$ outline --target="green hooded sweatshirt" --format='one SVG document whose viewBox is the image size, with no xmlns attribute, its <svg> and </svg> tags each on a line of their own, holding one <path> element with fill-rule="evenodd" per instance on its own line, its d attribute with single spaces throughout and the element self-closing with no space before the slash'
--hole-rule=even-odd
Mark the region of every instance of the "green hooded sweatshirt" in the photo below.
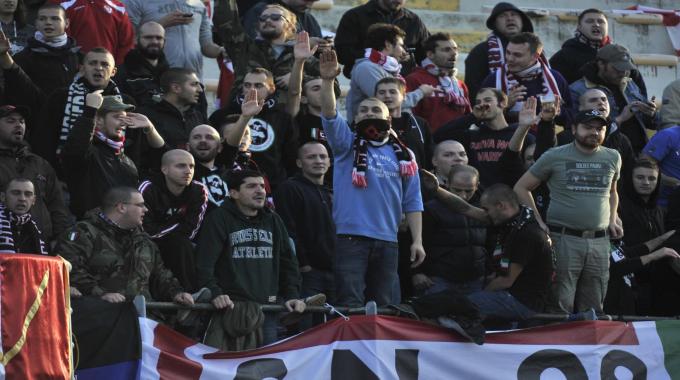
<svg viewBox="0 0 680 380">
<path fill-rule="evenodd" d="M 208 214 L 199 237 L 197 248 L 197 270 L 199 284 L 210 289 L 214 298 L 225 294 L 234 300 L 246 300 L 266 304 L 299 298 L 300 278 L 297 260 L 292 249 L 284 223 L 278 215 L 266 208 L 260 210 L 255 217 L 246 217 L 228 197 L 220 207 Z"/>
</svg>

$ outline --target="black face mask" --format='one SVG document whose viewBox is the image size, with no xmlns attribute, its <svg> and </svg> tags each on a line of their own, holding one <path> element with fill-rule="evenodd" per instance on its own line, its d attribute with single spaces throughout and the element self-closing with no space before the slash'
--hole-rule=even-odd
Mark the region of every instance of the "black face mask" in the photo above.
<svg viewBox="0 0 680 380">
<path fill-rule="evenodd" d="M 383 141 L 388 134 L 388 132 L 391 126 L 390 122 L 388 120 L 380 119 L 364 119 L 356 124 L 356 130 L 358 135 L 363 138 L 367 140 L 376 141 Z"/>
</svg>

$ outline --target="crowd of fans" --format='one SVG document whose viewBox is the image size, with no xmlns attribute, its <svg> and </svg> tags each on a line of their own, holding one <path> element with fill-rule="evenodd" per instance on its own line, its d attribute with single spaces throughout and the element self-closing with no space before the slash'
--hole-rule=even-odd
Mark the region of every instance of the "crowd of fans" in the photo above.
<svg viewBox="0 0 680 380">
<path fill-rule="evenodd" d="M 13 0 L 0 5 L 0 90 L 0 252 L 60 255 L 71 263 L 71 296 L 115 303 L 129 301 L 137 295 L 184 304 L 211 302 L 218 311 L 204 317 L 185 312 L 156 316 L 195 338 L 205 333 L 206 343 L 228 350 L 256 347 L 279 339 L 283 324 L 305 328 L 321 322 L 318 317 L 300 316 L 307 305 L 361 306 L 371 299 L 406 316 L 434 319 L 482 343 L 484 327 L 495 326 L 494 318 L 526 323 L 538 312 L 559 312 L 573 319 L 592 319 L 601 314 L 680 315 L 680 240 L 673 235 L 680 222 L 680 80 L 668 84 L 659 109 L 626 48 L 610 40 L 606 14 L 591 8 L 580 13 L 574 35 L 550 59 L 525 12 L 510 3 L 498 3 L 488 18 L 489 37 L 473 48 L 465 61 L 465 80 L 457 78 L 459 47 L 448 33 L 430 33 L 420 18 L 399 0 L 371 0 L 344 13 L 334 37 L 326 36 L 309 10 L 315 0 L 216 1 L 212 10 L 199 1 L 140 0 L 34 1 Z M 209 116 L 202 78 L 203 57 L 232 60 L 235 79 L 230 99 Z M 351 81 L 344 115 L 337 106 L 342 72 Z M 289 315 L 262 314 L 259 304 L 284 304 Z"/>
</svg>

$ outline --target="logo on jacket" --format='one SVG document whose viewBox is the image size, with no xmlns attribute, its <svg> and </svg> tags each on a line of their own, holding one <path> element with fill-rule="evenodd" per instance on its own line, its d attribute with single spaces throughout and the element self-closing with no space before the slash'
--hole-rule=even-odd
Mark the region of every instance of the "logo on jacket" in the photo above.
<svg viewBox="0 0 680 380">
<path fill-rule="evenodd" d="M 251 133 L 252 141 L 250 148 L 251 151 L 256 152 L 260 152 L 265 151 L 271 147 L 275 140 L 275 134 L 273 129 L 271 125 L 265 121 L 261 119 L 257 118 L 253 118 L 249 125 Z"/>
</svg>

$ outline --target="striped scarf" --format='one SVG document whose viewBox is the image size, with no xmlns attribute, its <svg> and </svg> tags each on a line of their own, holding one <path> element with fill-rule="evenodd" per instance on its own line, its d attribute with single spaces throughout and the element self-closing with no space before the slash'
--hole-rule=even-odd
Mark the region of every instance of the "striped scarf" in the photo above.
<svg viewBox="0 0 680 380">
<path fill-rule="evenodd" d="M 490 72 L 494 72 L 498 69 L 505 65 L 504 48 L 501 39 L 492 32 L 487 38 L 488 54 L 488 67 Z"/>
<path fill-rule="evenodd" d="M 552 97 L 554 100 L 557 96 L 561 96 L 557 83 L 548 66 L 540 57 L 535 64 L 519 72 L 514 73 L 510 73 L 507 68 L 507 64 L 502 66 L 496 73 L 496 88 L 500 89 L 507 94 L 510 88 L 517 85 L 521 82 L 528 82 L 536 79 L 541 78 L 543 84 L 541 94 L 533 94 L 536 95 L 541 95 L 548 98 Z M 511 111 L 519 111 L 524 103 L 518 101 Z"/>
<path fill-rule="evenodd" d="M 60 154 L 76 121 L 84 112 L 85 104 L 85 98 L 88 92 L 92 92 L 83 76 L 77 75 L 69 87 L 64 112 L 64 116 L 61 127 L 57 149 L 57 155 Z M 102 95 L 120 95 L 120 91 L 114 81 L 111 79 Z"/>
<path fill-rule="evenodd" d="M 458 81 L 455 76 L 456 76 L 457 69 L 454 68 L 450 76 L 446 74 L 428 58 L 425 58 L 420 65 L 432 75 L 438 78 L 440 86 L 439 87 L 444 91 L 436 91 L 432 96 L 443 98 L 444 103 L 463 108 L 469 107 L 470 103 L 466 97 L 464 91 L 459 85 Z"/>
<path fill-rule="evenodd" d="M 28 213 L 21 215 L 17 215 L 5 207 L 4 205 L 0 204 L 0 253 L 37 253 L 46 255 L 47 253 L 44 242 L 42 239 L 42 234 L 37 225 L 33 220 L 30 213 Z M 37 239 L 37 246 L 39 246 L 40 252 L 17 252 L 17 249 L 14 238 L 13 225 L 20 228 L 27 224 L 32 227 L 34 238 Z"/>
<path fill-rule="evenodd" d="M 379 65 L 386 71 L 392 75 L 401 78 L 400 72 L 402 67 L 396 58 L 386 55 L 379 51 L 371 48 L 366 48 L 365 51 L 364 58 L 367 58 L 369 61 Z"/>
</svg>

